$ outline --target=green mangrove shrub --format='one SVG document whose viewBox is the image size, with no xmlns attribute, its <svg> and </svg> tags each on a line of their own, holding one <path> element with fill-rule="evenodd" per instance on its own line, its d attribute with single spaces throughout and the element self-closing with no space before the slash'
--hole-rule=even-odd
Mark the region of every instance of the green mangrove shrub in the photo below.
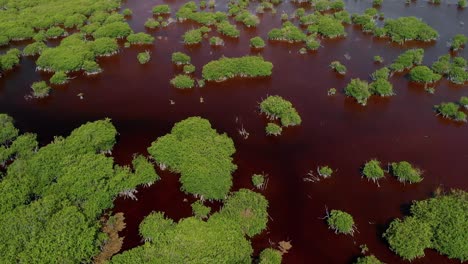
<svg viewBox="0 0 468 264">
<path fill-rule="evenodd" d="M 297 112 L 297 110 L 293 107 L 292 103 L 277 95 L 269 96 L 260 103 L 260 109 L 261 113 L 265 114 L 268 118 L 273 120 L 280 119 L 280 122 L 284 127 L 300 125 L 302 121 L 300 116 Z"/>
<path fill-rule="evenodd" d="M 137 55 L 137 59 L 140 64 L 145 64 L 149 62 L 151 58 L 151 53 L 149 51 L 145 51 L 145 52 L 138 53 Z"/>
<path fill-rule="evenodd" d="M 378 184 L 378 180 L 384 177 L 384 170 L 381 168 L 380 161 L 376 160 L 377 159 L 372 159 L 365 164 L 362 170 L 362 172 L 363 176 L 372 181 Z"/>
<path fill-rule="evenodd" d="M 391 164 L 391 170 L 393 175 L 397 177 L 400 182 L 418 183 L 418 182 L 422 181 L 423 178 L 421 177 L 422 171 L 412 166 L 409 162 L 405 161 L 401 161 L 399 162 L 395 162 Z"/>
<path fill-rule="evenodd" d="M 262 57 L 256 56 L 246 56 L 242 57 L 236 58 L 231 58 L 223 57 L 217 60 L 210 61 L 210 62 L 203 66 L 202 75 L 205 80 L 212 81 L 222 81 L 233 78 L 238 77 L 261 77 L 270 76 L 272 73 L 273 64 L 269 61 L 265 61 Z"/>
<path fill-rule="evenodd" d="M 334 230 L 336 234 L 346 234 L 353 235 L 355 231 L 355 227 L 353 218 L 349 213 L 339 210 L 332 210 L 328 216 L 327 217 L 327 223 L 330 229 Z"/>
<path fill-rule="evenodd" d="M 458 122 L 466 122 L 467 120 L 466 114 L 464 112 L 460 111 L 460 105 L 450 102 L 448 103 L 443 103 L 434 106 L 435 110 L 436 110 L 437 114 L 441 115 L 445 118 L 451 119 Z"/>
<path fill-rule="evenodd" d="M 261 37 L 257 36 L 258 37 L 254 37 L 250 39 L 250 47 L 258 49 L 261 49 L 265 47 L 265 43 L 263 39 Z"/>
<path fill-rule="evenodd" d="M 31 87 L 33 91 L 33 96 L 36 98 L 43 98 L 48 96 L 50 92 L 51 89 L 44 80 L 39 82 L 34 82 L 31 86 Z"/>
<path fill-rule="evenodd" d="M 358 78 L 356 79 L 352 79 L 349 84 L 345 87 L 345 94 L 348 96 L 355 98 L 358 103 L 364 106 L 367 104 L 367 99 L 371 96 L 371 92 L 369 88 L 369 84 L 367 82 Z"/>
<path fill-rule="evenodd" d="M 189 89 L 194 87 L 195 83 L 195 82 L 191 76 L 183 74 L 178 74 L 180 75 L 176 75 L 173 79 L 170 80 L 171 85 L 179 89 Z"/>
<path fill-rule="evenodd" d="M 282 127 L 274 123 L 270 123 L 272 122 L 268 123 L 266 127 L 265 126 L 265 131 L 267 135 L 269 135 L 278 136 L 282 134 Z"/>
</svg>

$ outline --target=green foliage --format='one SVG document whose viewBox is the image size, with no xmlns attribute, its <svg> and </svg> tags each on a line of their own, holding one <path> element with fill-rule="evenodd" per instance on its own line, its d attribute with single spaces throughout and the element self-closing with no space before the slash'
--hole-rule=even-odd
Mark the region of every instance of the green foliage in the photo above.
<svg viewBox="0 0 468 264">
<path fill-rule="evenodd" d="M 261 37 L 257 36 L 250 39 L 250 46 L 254 48 L 260 49 L 265 47 L 265 43 L 263 39 Z"/>
<path fill-rule="evenodd" d="M 160 22 L 158 21 L 153 18 L 148 18 L 148 19 L 145 23 L 144 25 L 145 27 L 150 29 L 154 29 L 160 26 Z"/>
<path fill-rule="evenodd" d="M 113 38 L 103 37 L 97 39 L 91 43 L 91 49 L 95 56 L 99 57 L 100 56 L 109 56 L 118 53 L 119 47 L 116 40 Z"/>
<path fill-rule="evenodd" d="M 195 82 L 191 76 L 183 74 L 178 74 L 180 75 L 176 75 L 173 79 L 170 80 L 170 84 L 179 89 L 190 89 L 194 87 L 195 83 Z"/>
<path fill-rule="evenodd" d="M 190 56 L 184 53 L 180 52 L 174 52 L 173 54 L 172 52 L 171 58 L 172 62 L 177 65 L 181 65 L 190 64 L 191 59 Z"/>
<path fill-rule="evenodd" d="M 242 22 L 245 26 L 249 27 L 253 27 L 257 26 L 260 22 L 259 18 L 256 15 L 252 14 L 247 10 L 244 10 L 240 12 L 235 16 L 235 20 L 239 22 Z"/>
<path fill-rule="evenodd" d="M 406 260 L 412 260 L 424 256 L 424 249 L 431 247 L 431 238 L 433 235 L 431 228 L 427 223 L 421 222 L 417 219 L 413 217 L 408 217 L 403 221 L 397 219 L 391 222 L 390 227 L 384 232 L 383 236 L 388 242 L 393 251 Z"/>
<path fill-rule="evenodd" d="M 52 84 L 59 85 L 64 84 L 68 82 L 68 77 L 66 73 L 62 71 L 58 71 L 53 74 L 53 75 L 50 79 L 50 83 Z"/>
<path fill-rule="evenodd" d="M 371 74 L 371 78 L 374 80 L 382 79 L 387 80 L 390 74 L 390 70 L 386 67 L 384 67 L 375 71 L 375 72 Z"/>
<path fill-rule="evenodd" d="M 231 58 L 223 57 L 217 60 L 210 61 L 210 62 L 203 66 L 202 73 L 203 78 L 209 81 L 223 81 L 231 78 L 240 77 L 259 77 L 270 76 L 272 73 L 273 63 L 266 61 L 261 57 L 257 56 L 245 56 L 243 57 L 235 58 Z"/>
<path fill-rule="evenodd" d="M 381 6 L 383 2 L 383 0 L 373 0 L 372 4 L 373 2 L 373 6 Z"/>
<path fill-rule="evenodd" d="M 190 74 L 194 72 L 195 72 L 196 68 L 194 65 L 190 64 L 186 65 L 184 65 L 183 70 L 184 73 L 186 74 Z"/>
<path fill-rule="evenodd" d="M 95 31 L 92 34 L 95 39 L 104 37 L 115 38 L 124 38 L 130 35 L 133 31 L 127 23 L 123 22 L 113 22 L 111 23 L 105 24 L 103 25 Z"/>
<path fill-rule="evenodd" d="M 286 23 L 285 21 L 280 29 L 276 28 L 272 29 L 268 34 L 268 38 L 271 40 L 285 41 L 292 42 L 300 42 L 305 41 L 306 37 L 306 35 L 300 29 L 290 22 L 286 20 Z"/>
<path fill-rule="evenodd" d="M 454 36 L 451 43 L 451 49 L 456 51 L 457 50 L 461 49 L 467 42 L 468 41 L 468 37 L 462 34 L 458 34 Z"/>
<path fill-rule="evenodd" d="M 131 9 L 127 8 L 123 10 L 122 13 L 123 15 L 127 17 L 128 16 L 132 16 L 133 12 Z"/>
<path fill-rule="evenodd" d="M 270 248 L 266 248 L 268 249 L 264 249 L 260 254 L 259 258 L 259 264 L 281 264 L 282 262 L 282 253 L 279 251 L 275 249 Z"/>
<path fill-rule="evenodd" d="M 308 36 L 306 40 L 306 49 L 309 50 L 317 50 L 320 46 L 320 41 L 318 41 L 315 37 L 311 36 Z"/>
<path fill-rule="evenodd" d="M 281 135 L 282 131 L 282 127 L 274 123 L 270 123 L 272 122 L 268 123 L 265 129 L 266 134 L 268 135 L 272 135 L 277 136 Z"/>
<path fill-rule="evenodd" d="M 369 85 L 367 82 L 358 78 L 356 79 L 351 79 L 350 83 L 345 87 L 345 94 L 348 96 L 355 98 L 358 103 L 362 105 L 366 105 L 368 99 L 371 95 L 371 91 L 370 90 Z"/>
<path fill-rule="evenodd" d="M 256 174 L 252 175 L 252 184 L 257 188 L 261 188 L 265 183 L 265 176 L 261 174 Z"/>
<path fill-rule="evenodd" d="M 400 161 L 402 162 L 395 162 L 391 164 L 391 167 L 393 175 L 397 177 L 400 182 L 404 182 L 415 183 L 422 181 L 423 178 L 421 176 L 422 172 L 418 169 L 413 167 L 409 162 L 405 161 Z"/>
<path fill-rule="evenodd" d="M 399 55 L 395 60 L 389 67 L 392 71 L 398 72 L 412 68 L 415 65 L 420 65 L 422 62 L 424 55 L 424 50 L 422 49 L 410 49 Z"/>
<path fill-rule="evenodd" d="M 210 45 L 215 46 L 224 46 L 224 40 L 219 37 L 214 36 L 209 39 L 209 41 Z"/>
<path fill-rule="evenodd" d="M 154 41 L 154 37 L 150 35 L 145 33 L 140 32 L 138 33 L 131 34 L 127 36 L 127 41 L 131 44 L 141 44 L 139 45 L 146 44 L 152 44 Z"/>
<path fill-rule="evenodd" d="M 450 63 L 451 58 L 449 54 L 445 54 L 447 55 L 440 56 L 437 61 L 434 62 L 431 67 L 434 72 L 440 74 L 440 75 L 444 75 L 449 73 L 451 64 Z"/>
<path fill-rule="evenodd" d="M 463 84 L 467 82 L 468 80 L 468 71 L 462 67 L 451 65 L 450 70 L 449 68 L 448 78 L 450 81 L 456 84 Z"/>
<path fill-rule="evenodd" d="M 0 35 L 0 47 L 3 46 L 4 46 L 8 45 L 10 40 L 9 39 L 8 37 L 4 35 Z"/>
<path fill-rule="evenodd" d="M 38 42 L 34 42 L 30 44 L 29 44 L 24 48 L 22 53 L 23 53 L 24 56 L 31 56 L 40 55 L 44 49 L 45 50 L 47 47 L 47 46 L 44 42 L 40 41 Z"/>
<path fill-rule="evenodd" d="M 152 13 L 155 15 L 171 14 L 171 10 L 170 6 L 166 4 L 161 4 L 163 5 L 157 5 L 152 8 Z"/>
<path fill-rule="evenodd" d="M 293 107 L 292 103 L 277 95 L 273 96 L 269 96 L 260 103 L 260 108 L 261 112 L 267 115 L 271 119 L 275 119 L 279 118 L 282 125 L 286 127 L 289 126 L 293 126 L 300 125 L 302 121 L 301 118 L 294 107 Z"/>
<path fill-rule="evenodd" d="M 368 180 L 371 180 L 375 182 L 380 179 L 384 177 L 384 172 L 380 165 L 380 161 L 376 160 L 377 159 L 372 159 L 365 164 L 363 168 L 362 173 Z"/>
<path fill-rule="evenodd" d="M 402 17 L 395 19 L 387 19 L 385 22 L 384 27 L 388 36 L 395 42 L 402 43 L 410 40 L 429 41 L 436 40 L 439 35 L 437 31 L 419 19 L 415 17 Z"/>
<path fill-rule="evenodd" d="M 145 51 L 145 52 L 138 53 L 137 55 L 137 59 L 140 64 L 145 64 L 149 62 L 151 58 L 151 53 L 149 51 Z"/>
<path fill-rule="evenodd" d="M 139 226 L 139 234 L 143 237 L 145 241 L 156 241 L 160 239 L 165 233 L 171 230 L 176 226 L 172 219 L 166 218 L 163 212 L 153 212 L 146 216 Z"/>
<path fill-rule="evenodd" d="M 328 166 L 322 166 L 318 168 L 318 171 L 319 175 L 325 178 L 330 177 L 333 173 L 333 169 L 332 169 Z"/>
<path fill-rule="evenodd" d="M 191 204 L 192 211 L 195 217 L 201 219 L 209 218 L 208 217 L 209 213 L 211 212 L 211 208 L 207 206 L 203 205 L 203 203 L 199 201 L 197 201 Z"/>
<path fill-rule="evenodd" d="M 266 227 L 268 220 L 268 215 L 267 211 L 268 205 L 268 201 L 261 194 L 245 189 L 241 189 L 228 197 L 222 209 L 211 217 L 209 221 L 225 219 L 234 222 L 242 232 L 249 237 L 252 237 L 262 232 Z"/>
<path fill-rule="evenodd" d="M 433 72 L 429 67 L 425 66 L 416 66 L 410 71 L 409 76 L 411 81 L 423 83 L 432 83 L 438 81 L 441 77 L 442 76 L 438 74 Z"/>
<path fill-rule="evenodd" d="M 15 49 L 11 49 L 7 51 L 8 52 L 0 56 L 0 70 L 3 71 L 11 70 L 12 69 L 20 63 L 20 56 L 21 52 L 19 50 Z"/>
<path fill-rule="evenodd" d="M 231 173 L 236 169 L 236 165 L 232 163 L 232 159 L 231 155 L 235 153 L 234 142 L 225 134 L 218 134 L 216 130 L 212 129 L 209 121 L 198 117 L 191 117 L 175 124 L 170 134 L 160 137 L 150 145 L 148 151 L 162 168 L 166 167 L 173 171 L 181 174 L 180 180 L 182 184 L 182 191 L 202 196 L 207 199 L 220 200 L 224 199 L 232 185 L 232 178 Z"/>
<path fill-rule="evenodd" d="M 238 38 L 240 36 L 240 32 L 235 25 L 230 24 L 228 21 L 223 21 L 219 23 L 216 26 L 218 32 L 223 35 L 234 38 Z"/>
<path fill-rule="evenodd" d="M 199 29 L 191 29 L 193 30 L 189 30 L 183 34 L 183 40 L 184 44 L 191 45 L 198 44 L 202 41 L 203 37 L 202 31 Z"/>
<path fill-rule="evenodd" d="M 370 256 L 359 257 L 355 263 L 353 264 L 381 264 L 383 263 L 379 260 L 373 255 L 368 255 Z"/>
<path fill-rule="evenodd" d="M 342 21 L 339 20 L 334 18 L 335 17 L 328 15 L 324 15 L 326 16 L 320 16 L 318 17 L 317 26 L 318 30 L 316 31 L 321 35 L 328 38 L 334 38 L 346 35 Z"/>
<path fill-rule="evenodd" d="M 0 114 L 0 145 L 2 145 L 7 143 L 13 140 L 17 137 L 19 133 L 18 129 L 16 129 L 13 123 L 13 119 L 9 116 L 6 114 L 1 113 L 3 114 Z"/>
<path fill-rule="evenodd" d="M 462 96 L 459 101 L 459 104 L 465 108 L 468 108 L 468 97 L 466 96 Z"/>
<path fill-rule="evenodd" d="M 378 95 L 384 97 L 390 96 L 394 95 L 393 86 L 388 80 L 381 78 L 380 78 L 369 84 L 369 89 L 373 94 Z"/>
<path fill-rule="evenodd" d="M 0 190 L 3 194 L 0 198 L 0 219 L 3 223 L 0 227 L 0 263 L 22 262 L 27 263 L 80 263 L 89 261 L 99 250 L 103 236 L 100 232 L 100 215 L 112 207 L 114 198 L 123 191 L 133 189 L 146 182 L 139 179 L 128 168 L 115 165 L 112 158 L 100 153 L 111 149 L 115 143 L 116 131 L 110 120 L 102 120 L 86 124 L 76 129 L 66 138 L 58 137 L 51 143 L 37 150 L 36 136 L 32 134 L 24 134 L 15 139 L 8 148 L 14 161 L 8 165 L 6 174 L 0 181 Z M 2 135 L 7 141 L 16 137 L 11 131 L 12 120 L 7 116 L 1 116 Z"/>
<path fill-rule="evenodd" d="M 31 89 L 32 87 L 34 97 L 39 98 L 47 97 L 48 96 L 51 89 L 44 80 L 39 82 L 36 82 L 31 85 Z"/>
<path fill-rule="evenodd" d="M 349 214 L 343 211 L 337 210 L 332 210 L 329 215 L 327 219 L 327 223 L 330 229 L 333 229 L 337 234 L 341 233 L 346 234 L 351 234 L 351 236 L 354 232 L 354 222 L 353 217 Z"/>
<path fill-rule="evenodd" d="M 437 113 L 441 115 L 445 118 L 451 119 L 460 122 L 466 122 L 467 120 L 466 115 L 464 112 L 460 111 L 460 105 L 451 102 L 449 103 L 442 103 L 438 105 L 435 105 L 435 109 Z"/>
<path fill-rule="evenodd" d="M 342 64 L 340 63 L 342 62 L 337 61 L 333 61 L 330 63 L 330 67 L 337 72 L 342 75 L 346 74 L 347 70 L 346 66 Z"/>
<path fill-rule="evenodd" d="M 465 8 L 467 5 L 467 1 L 465 0 L 458 0 L 458 2 L 457 3 L 460 8 Z"/>
<path fill-rule="evenodd" d="M 45 33 L 46 38 L 50 39 L 54 39 L 59 37 L 66 36 L 67 34 L 67 33 L 63 28 L 55 26 L 48 29 Z"/>
<path fill-rule="evenodd" d="M 373 57 L 374 62 L 378 63 L 382 63 L 384 61 L 382 57 L 377 55 Z"/>
</svg>

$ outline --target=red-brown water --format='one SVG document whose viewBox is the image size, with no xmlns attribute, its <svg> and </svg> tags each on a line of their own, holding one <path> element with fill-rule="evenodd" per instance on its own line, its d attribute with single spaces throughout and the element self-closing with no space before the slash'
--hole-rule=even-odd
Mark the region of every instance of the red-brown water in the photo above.
<svg viewBox="0 0 468 264">
<path fill-rule="evenodd" d="M 358 28 L 347 26 L 348 37 L 342 39 L 321 41 L 323 46 L 317 52 L 304 55 L 297 54 L 302 45 L 271 43 L 260 53 L 274 64 L 273 77 L 259 80 L 234 80 L 188 91 L 180 91 L 170 86 L 169 81 L 178 71 L 170 62 L 171 52 L 182 51 L 190 54 L 200 77 L 202 65 L 221 56 L 240 56 L 257 53 L 250 50 L 248 40 L 257 34 L 265 39 L 269 29 L 280 26 L 280 16 L 283 9 L 290 15 L 296 6 L 286 2 L 277 7 L 278 14 L 264 13 L 257 29 L 242 30 L 240 40 L 228 40 L 223 48 L 211 48 L 206 39 L 200 46 L 186 47 L 181 42 L 181 35 L 196 25 L 189 23 L 176 23 L 162 30 L 152 31 L 153 36 L 162 36 L 153 46 L 124 49 L 116 56 L 99 60 L 105 72 L 95 77 L 78 76 L 66 86 L 55 89 L 49 98 L 42 100 L 25 100 L 24 96 L 30 93 L 30 83 L 51 76 L 34 71 L 34 59 L 24 58 L 20 67 L 0 79 L 0 111 L 13 115 L 20 130 L 38 133 L 41 143 L 46 144 L 56 135 L 65 135 L 84 122 L 110 117 L 121 134 L 113 155 L 119 164 L 128 164 L 133 153 L 144 153 L 153 140 L 169 132 L 174 123 L 191 116 L 199 115 L 210 120 L 214 128 L 231 136 L 236 144 L 235 162 L 239 168 L 234 174 L 234 189 L 252 188 L 251 174 L 264 172 L 269 176 L 268 188 L 262 192 L 269 201 L 270 220 L 266 231 L 252 240 L 256 254 L 271 243 L 289 239 L 294 247 L 284 258 L 284 263 L 352 263 L 360 253 L 359 245 L 366 244 L 370 252 L 386 263 L 403 263 L 402 259 L 391 252 L 381 235 L 391 220 L 405 214 L 411 201 L 428 198 L 436 187 L 468 189 L 468 181 L 465 174 L 468 162 L 468 125 L 455 123 L 435 116 L 432 106 L 443 101 L 456 101 L 468 92 L 467 87 L 450 85 L 444 80 L 438 84 L 434 95 L 427 94 L 423 88 L 409 84 L 403 73 L 391 78 L 397 95 L 391 98 L 372 98 L 364 108 L 342 94 L 342 89 L 351 78 L 368 79 L 369 74 L 382 65 L 373 64 L 373 55 L 382 55 L 387 64 L 408 47 L 425 47 L 425 64 L 429 64 L 448 51 L 446 43 L 456 33 L 468 33 L 460 22 L 468 25 L 468 10 L 457 9 L 455 0 L 436 6 L 420 1 L 407 5 L 400 1 L 388 0 L 381 8 L 387 18 L 413 15 L 419 17 L 439 31 L 441 36 L 437 42 L 423 45 L 416 43 L 400 46 L 362 33 Z M 138 201 L 116 199 L 114 212 L 125 212 L 127 227 L 121 234 L 125 236 L 124 250 L 141 244 L 137 225 L 153 210 L 162 211 L 175 220 L 191 215 L 191 197 L 180 192 L 177 175 L 159 171 L 162 180 L 150 188 L 139 190 Z M 301 126 L 285 129 L 282 136 L 275 138 L 265 136 L 266 119 L 258 114 L 257 107 L 261 99 L 274 94 L 281 95 L 293 103 L 304 120 Z M 389 175 L 379 186 L 360 178 L 359 168 L 372 157 L 385 162 L 408 160 L 424 170 L 424 181 L 414 185 L 403 185 Z M 359 231 L 353 237 L 334 234 L 322 219 L 326 208 L 345 210 L 353 215 Z M 151 6 L 163 3 L 159 0 L 127 1 L 124 5 L 135 12 L 129 22 L 135 31 L 144 31 L 143 23 L 151 16 Z M 328 165 L 337 170 L 332 178 L 315 183 L 303 182 L 303 176 L 320 165 Z M 426 250 L 426 256 L 413 263 L 455 263 L 431 250 Z M 328 66 L 332 60 L 340 60 L 348 67 L 346 77 L 337 76 Z M 368 1 L 346 1 L 348 12 L 361 12 L 372 5 Z M 136 61 L 136 54 L 147 49 L 153 53 L 150 63 L 142 66 Z M 237 132 L 242 126 L 251 134 L 246 141 Z M 327 89 L 336 87 L 340 93 L 333 97 L 327 97 Z M 227 10 L 226 1 L 218 1 L 217 10 Z M 185 1 L 165 1 L 175 9 Z M 84 101 L 78 98 L 77 93 L 84 93 Z M 457 53 L 467 58 L 467 50 Z M 351 56 L 351 60 L 346 60 L 344 54 Z"/>
</svg>

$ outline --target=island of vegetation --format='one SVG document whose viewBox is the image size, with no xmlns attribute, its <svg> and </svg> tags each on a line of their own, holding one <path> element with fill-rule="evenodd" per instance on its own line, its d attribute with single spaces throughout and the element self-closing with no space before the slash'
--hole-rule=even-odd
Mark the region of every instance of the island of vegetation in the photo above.
<svg viewBox="0 0 468 264">
<path fill-rule="evenodd" d="M 223 57 L 217 60 L 212 61 L 203 66 L 202 75 L 205 80 L 218 82 L 237 77 L 263 77 L 272 75 L 273 64 L 269 61 L 265 61 L 262 57 L 256 56 L 245 56 L 243 57 L 235 58 L 231 58 Z"/>
<path fill-rule="evenodd" d="M 260 111 L 268 117 L 268 119 L 273 120 L 279 119 L 282 126 L 286 127 L 291 126 L 295 126 L 300 125 L 302 121 L 300 116 L 297 111 L 293 106 L 292 103 L 277 95 L 273 96 L 269 96 L 260 103 Z"/>
<path fill-rule="evenodd" d="M 225 134 L 218 134 L 212 127 L 208 120 L 198 117 L 191 117 L 175 124 L 170 133 L 159 138 L 150 145 L 148 151 L 156 161 L 162 169 L 168 168 L 171 171 L 181 174 L 180 179 L 182 191 L 210 200 L 224 200 L 232 185 L 232 172 L 238 167 L 232 161 L 232 156 L 235 151 L 234 142 Z"/>
<path fill-rule="evenodd" d="M 327 222 L 330 229 L 334 230 L 336 234 L 346 234 L 353 235 L 355 231 L 356 227 L 355 227 L 353 218 L 349 213 L 339 210 L 332 210 L 328 216 L 327 214 Z"/>
<path fill-rule="evenodd" d="M 407 216 L 403 220 L 399 219 L 392 221 L 383 236 L 388 242 L 393 251 L 403 258 L 410 261 L 425 255 L 424 250 L 429 248 L 434 249 L 440 253 L 446 255 L 450 258 L 457 259 L 463 262 L 468 260 L 468 229 L 468 195 L 465 191 L 459 190 L 453 190 L 446 194 L 440 194 L 430 199 L 414 202 L 411 207 L 411 216 Z"/>
</svg>

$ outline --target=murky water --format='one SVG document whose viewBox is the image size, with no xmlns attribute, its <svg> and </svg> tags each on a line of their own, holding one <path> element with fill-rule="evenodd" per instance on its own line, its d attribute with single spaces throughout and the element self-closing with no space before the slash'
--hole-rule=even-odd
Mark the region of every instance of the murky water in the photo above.
<svg viewBox="0 0 468 264">
<path fill-rule="evenodd" d="M 269 212 L 271 219 L 265 232 L 252 240 L 256 252 L 282 240 L 291 240 L 293 248 L 284 258 L 284 263 L 351 263 L 360 253 L 359 245 L 366 244 L 371 252 L 386 263 L 404 263 L 401 259 L 390 251 L 381 236 L 391 219 L 404 215 L 411 201 L 427 198 L 436 187 L 468 189 L 468 181 L 465 174 L 468 157 L 467 124 L 460 125 L 435 116 L 432 106 L 443 101 L 456 101 L 463 95 L 468 95 L 468 87 L 450 85 L 447 81 L 440 81 L 434 95 L 427 94 L 422 87 L 409 84 L 403 73 L 390 78 L 397 95 L 391 98 L 371 98 L 367 106 L 362 107 L 343 95 L 342 90 L 351 78 L 369 79 L 369 74 L 381 66 L 373 63 L 373 55 L 381 55 L 388 63 L 408 47 L 424 47 L 426 51 L 424 62 L 428 65 L 448 51 L 446 44 L 454 34 L 468 32 L 461 22 L 468 26 L 468 10 L 459 10 L 453 0 L 435 7 L 421 0 L 406 6 L 402 1 L 386 0 L 381 9 L 387 18 L 413 15 L 419 17 L 439 31 L 441 35 L 439 41 L 427 44 L 413 43 L 401 46 L 363 34 L 357 27 L 347 26 L 347 38 L 323 41 L 318 52 L 303 55 L 297 54 L 302 45 L 271 43 L 260 53 L 274 64 L 273 77 L 259 80 L 234 80 L 188 91 L 180 91 L 170 86 L 169 81 L 178 71 L 170 62 L 171 52 L 182 51 L 190 54 L 198 77 L 204 64 L 223 55 L 227 57 L 258 53 L 249 49 L 249 38 L 258 35 L 266 39 L 269 29 L 280 26 L 280 16 L 283 9 L 290 15 L 296 6 L 286 2 L 277 7 L 278 14 L 261 14 L 261 23 L 257 29 L 242 30 L 240 40 L 228 40 L 223 48 L 211 48 L 206 39 L 200 46 L 186 47 L 181 42 L 181 34 L 196 26 L 191 23 L 175 23 L 162 30 L 150 31 L 158 38 L 153 46 L 123 49 L 120 55 L 99 60 L 105 72 L 95 77 L 78 76 L 66 86 L 55 89 L 49 98 L 42 100 L 24 100 L 31 83 L 51 75 L 34 71 L 34 60 L 25 58 L 19 68 L 0 79 L 0 111 L 13 115 L 20 130 L 36 132 L 44 145 L 56 135 L 65 135 L 84 122 L 110 117 L 120 133 L 119 141 L 114 151 L 115 160 L 122 165 L 128 163 L 133 153 L 144 153 L 153 140 L 169 132 L 174 123 L 190 116 L 198 115 L 209 119 L 217 130 L 230 134 L 236 145 L 235 163 L 240 167 L 234 174 L 234 188 L 253 188 L 250 181 L 253 173 L 267 173 L 269 178 L 268 187 L 263 193 L 270 202 Z M 181 193 L 177 175 L 160 172 L 162 180 L 150 188 L 139 190 L 138 201 L 119 199 L 115 202 L 115 211 L 124 211 L 128 227 L 123 232 L 125 249 L 139 245 L 138 223 L 153 210 L 161 210 L 174 219 L 190 216 L 192 198 Z M 258 114 L 258 103 L 268 95 L 279 94 L 293 103 L 304 120 L 301 126 L 285 129 L 283 135 L 277 138 L 266 137 L 264 131 L 266 120 Z M 414 185 L 403 185 L 389 175 L 379 186 L 360 178 L 359 168 L 372 157 L 385 162 L 408 160 L 424 170 L 424 181 Z M 321 218 L 325 215 L 325 208 L 345 210 L 353 215 L 359 232 L 353 236 L 335 235 Z M 144 31 L 143 24 L 151 14 L 151 7 L 162 2 L 154 0 L 127 1 L 124 6 L 133 9 L 134 14 L 130 22 L 135 31 Z M 303 182 L 303 176 L 320 165 L 328 165 L 337 170 L 332 178 L 315 183 Z M 413 263 L 455 263 L 431 250 L 426 250 L 426 256 Z M 351 14 L 372 6 L 371 1 L 345 1 Z M 343 77 L 338 76 L 328 66 L 332 60 L 339 60 L 347 66 L 349 72 Z M 138 65 L 136 53 L 150 49 L 153 58 L 148 65 Z M 242 126 L 251 134 L 245 141 L 237 132 Z M 327 89 L 336 87 L 340 93 L 333 97 L 327 97 Z M 163 1 L 176 8 L 185 1 Z M 218 1 L 217 9 L 226 10 L 226 2 Z M 82 101 L 78 96 L 79 92 L 85 94 Z M 458 53 L 467 58 L 466 50 Z"/>
</svg>

